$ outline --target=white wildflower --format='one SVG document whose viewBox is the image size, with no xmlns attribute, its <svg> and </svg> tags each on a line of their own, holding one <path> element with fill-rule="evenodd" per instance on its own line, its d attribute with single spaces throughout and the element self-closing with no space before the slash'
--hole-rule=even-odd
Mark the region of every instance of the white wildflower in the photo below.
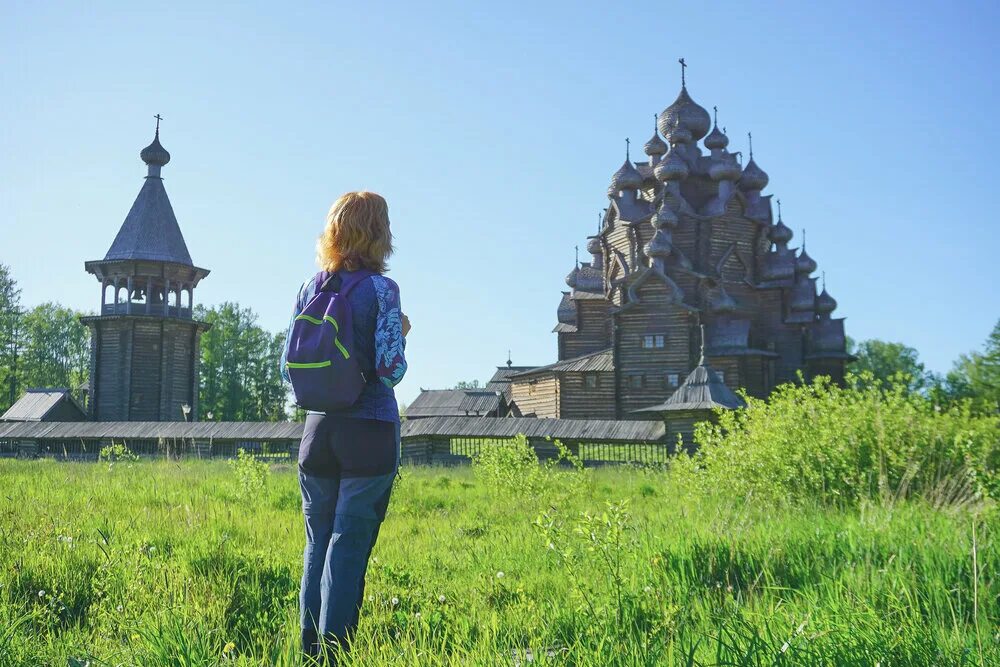
<svg viewBox="0 0 1000 667">
<path fill-rule="evenodd" d="M 392 606 L 396 606 L 399 604 L 399 600 L 398 597 L 395 597 L 391 598 L 391 604 Z"/>
<path fill-rule="evenodd" d="M 421 614 L 420 612 L 416 612 L 415 614 L 415 618 L 417 619 L 421 618 Z"/>
<path fill-rule="evenodd" d="M 118 612 L 122 612 L 123 610 L 123 606 L 119 604 L 120 605 L 117 605 L 116 609 Z"/>
<path fill-rule="evenodd" d="M 442 594 L 443 595 L 439 595 L 438 599 L 439 603 L 445 603 L 446 601 L 446 596 Z"/>
<path fill-rule="evenodd" d="M 45 591 L 43 590 L 39 590 L 38 595 L 40 597 L 44 597 L 45 595 Z"/>
<path fill-rule="evenodd" d="M 496 578 L 498 579 L 502 579 L 505 577 L 505 573 L 502 571 L 498 571 L 496 574 Z"/>
</svg>

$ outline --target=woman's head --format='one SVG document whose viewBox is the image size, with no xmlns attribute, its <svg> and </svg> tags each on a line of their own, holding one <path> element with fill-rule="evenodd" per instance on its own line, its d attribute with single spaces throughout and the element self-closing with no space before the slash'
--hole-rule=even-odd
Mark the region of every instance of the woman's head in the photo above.
<svg viewBox="0 0 1000 667">
<path fill-rule="evenodd" d="M 393 252 L 392 237 L 388 215 L 388 208 L 385 199 L 376 193 L 360 191 L 343 194 L 330 208 L 324 230 L 317 243 L 317 260 L 321 269 L 328 271 L 345 270 L 354 271 L 362 268 L 381 273 L 386 270 L 386 261 Z"/>
</svg>

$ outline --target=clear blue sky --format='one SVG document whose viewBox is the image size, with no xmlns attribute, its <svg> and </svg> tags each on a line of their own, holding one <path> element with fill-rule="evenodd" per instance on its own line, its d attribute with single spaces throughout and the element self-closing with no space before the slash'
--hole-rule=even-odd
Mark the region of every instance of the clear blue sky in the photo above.
<svg viewBox="0 0 1000 667">
<path fill-rule="evenodd" d="M 154 113 L 163 113 L 162 142 L 172 155 L 164 180 L 195 263 L 213 270 L 195 296 L 203 304 L 232 300 L 253 308 L 268 329 L 283 328 L 298 284 L 313 271 L 313 245 L 329 205 L 342 192 L 363 187 L 386 195 L 399 248 L 391 268 L 414 326 L 407 348 L 411 369 L 398 393 L 408 402 L 420 389 L 489 377 L 511 348 L 516 364 L 542 364 L 556 359 L 555 312 L 576 245 L 593 232 L 609 178 L 622 162 L 625 136 L 641 146 L 651 132 L 653 113 L 672 103 L 679 89 L 677 57 L 687 58 L 689 91 L 706 109 L 716 104 L 736 150 L 745 149 L 745 132 L 753 130 L 756 157 L 784 204 L 785 220 L 796 232 L 807 227 L 809 252 L 820 263 L 852 337 L 900 340 L 917 348 L 930 369 L 945 371 L 958 354 L 980 346 L 1000 314 L 997 291 L 996 178 L 998 59 L 994 43 L 1000 12 L 996 3 L 658 3 L 284 3 L 240 8 L 233 3 L 101 3 L 99 7 L 5 2 L 0 10 L 0 261 L 11 264 L 28 305 L 51 299 L 79 309 L 97 309 L 101 292 L 82 262 L 103 257 L 146 174 L 137 154 L 152 138 Z"/>
</svg>

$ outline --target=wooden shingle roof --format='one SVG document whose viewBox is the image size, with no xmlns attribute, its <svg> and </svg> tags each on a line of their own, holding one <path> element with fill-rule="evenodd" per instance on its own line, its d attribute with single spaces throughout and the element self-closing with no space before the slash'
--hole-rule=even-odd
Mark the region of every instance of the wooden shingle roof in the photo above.
<svg viewBox="0 0 1000 667">
<path fill-rule="evenodd" d="M 515 375 L 513 379 L 527 378 L 538 374 L 551 373 L 580 372 L 609 372 L 614 370 L 612 350 L 608 349 L 573 358 L 564 360 L 545 366 L 538 367 Z"/>
<path fill-rule="evenodd" d="M 610 443 L 614 442 L 631 443 L 660 442 L 665 438 L 665 425 L 663 421 L 646 421 L 578 420 L 537 418 L 511 418 L 499 419 L 487 417 L 434 417 L 426 419 L 408 420 L 402 426 L 403 437 L 426 436 L 455 437 L 509 438 L 521 434 L 530 437 L 549 437 L 566 441 L 585 440 Z"/>
<path fill-rule="evenodd" d="M 633 411 L 635 413 L 657 413 L 686 410 L 711 410 L 716 408 L 733 409 L 744 407 L 746 403 L 726 385 L 716 372 L 706 365 L 703 358 L 701 363 L 689 375 L 682 384 L 664 403 Z"/>
<path fill-rule="evenodd" d="M 8 438 L 41 439 L 178 439 L 193 438 L 209 440 L 291 440 L 301 438 L 303 426 L 301 422 L 135 422 L 12 422 L 0 423 L 0 439 Z"/>
<path fill-rule="evenodd" d="M 52 389 L 30 389 L 0 417 L 0 421 L 35 422 L 43 420 L 64 401 L 71 403 L 75 411 L 79 413 L 80 420 L 86 418 L 86 413 L 80 405 L 73 398 L 68 389 L 62 388 L 54 388 Z"/>
<path fill-rule="evenodd" d="M 419 419 L 438 416 L 463 416 L 480 414 L 484 415 L 492 411 L 496 411 L 500 408 L 501 395 L 499 390 L 484 389 L 423 390 L 406 409 L 407 418 Z"/>
<path fill-rule="evenodd" d="M 161 179 L 157 176 L 149 176 L 145 180 L 134 202 L 105 257 L 104 261 L 123 260 L 147 260 L 171 262 L 191 266 L 192 260 Z"/>
</svg>

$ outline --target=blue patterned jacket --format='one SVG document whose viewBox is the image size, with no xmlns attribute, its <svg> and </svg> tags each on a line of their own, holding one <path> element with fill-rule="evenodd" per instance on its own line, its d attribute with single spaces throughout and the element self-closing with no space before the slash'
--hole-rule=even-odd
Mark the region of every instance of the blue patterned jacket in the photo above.
<svg viewBox="0 0 1000 667">
<path fill-rule="evenodd" d="M 399 412 L 393 388 L 401 381 L 407 369 L 405 357 L 405 339 L 402 334 L 402 326 L 399 289 L 394 281 L 382 275 L 373 275 L 370 279 L 361 281 L 347 296 L 352 309 L 355 353 L 362 359 L 370 360 L 366 368 L 366 376 L 372 378 L 355 404 L 349 408 L 331 414 L 399 423 Z M 290 382 L 285 364 L 293 321 L 315 295 L 316 278 L 310 277 L 302 285 L 298 292 L 281 359 L 281 373 L 284 380 Z M 344 278 L 350 277 L 354 272 L 340 271 Z"/>
</svg>

